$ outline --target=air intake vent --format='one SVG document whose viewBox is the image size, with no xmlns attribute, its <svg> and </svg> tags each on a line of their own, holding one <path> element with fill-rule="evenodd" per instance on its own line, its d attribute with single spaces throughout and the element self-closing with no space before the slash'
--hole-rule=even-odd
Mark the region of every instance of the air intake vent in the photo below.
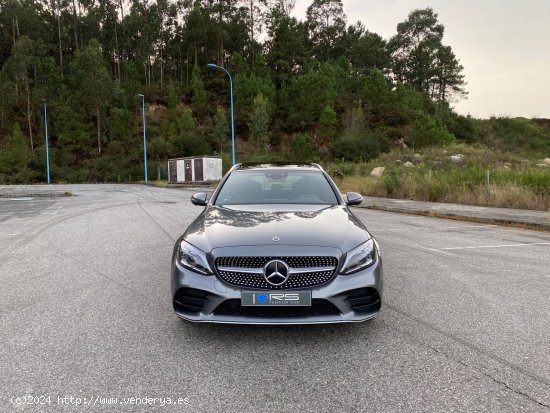
<svg viewBox="0 0 550 413">
<path fill-rule="evenodd" d="M 364 314 L 375 313 L 379 311 L 381 306 L 380 298 L 378 292 L 373 288 L 361 288 L 359 289 L 351 290 L 346 293 L 347 296 L 346 299 L 349 303 L 351 309 L 357 314 L 366 315 Z"/>
<path fill-rule="evenodd" d="M 188 288 L 182 288 L 177 291 L 175 295 L 173 305 L 176 312 L 182 313 L 186 313 L 195 314 L 200 312 L 204 307 L 204 305 L 209 295 L 204 291 L 196 289 Z"/>
</svg>

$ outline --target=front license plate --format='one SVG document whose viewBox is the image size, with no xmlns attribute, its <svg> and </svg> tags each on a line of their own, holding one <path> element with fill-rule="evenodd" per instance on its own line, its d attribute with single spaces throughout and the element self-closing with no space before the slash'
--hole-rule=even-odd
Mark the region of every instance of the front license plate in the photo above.
<svg viewBox="0 0 550 413">
<path fill-rule="evenodd" d="M 244 306 L 311 306 L 311 291 L 294 292 L 257 292 L 243 291 L 241 295 L 241 305 Z"/>
</svg>

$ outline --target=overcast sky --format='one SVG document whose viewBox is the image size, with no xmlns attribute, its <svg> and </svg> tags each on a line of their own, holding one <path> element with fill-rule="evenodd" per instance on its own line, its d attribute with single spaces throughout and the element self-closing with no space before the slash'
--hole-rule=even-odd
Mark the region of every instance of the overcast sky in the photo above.
<svg viewBox="0 0 550 413">
<path fill-rule="evenodd" d="M 397 24 L 405 19 L 413 9 L 432 7 L 439 16 L 439 20 L 445 27 L 444 44 L 451 46 L 464 68 L 469 95 L 466 99 L 453 104 L 459 113 L 480 117 L 501 116 L 550 117 L 550 0 L 342 0 L 349 24 L 360 20 L 368 29 L 387 39 L 395 34 Z M 301 19 L 305 19 L 305 12 L 312 0 L 297 0 L 294 14 Z"/>
</svg>

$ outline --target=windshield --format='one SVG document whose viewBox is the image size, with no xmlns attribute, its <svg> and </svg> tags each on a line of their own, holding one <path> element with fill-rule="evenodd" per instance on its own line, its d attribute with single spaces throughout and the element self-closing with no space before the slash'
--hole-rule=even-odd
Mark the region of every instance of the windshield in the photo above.
<svg viewBox="0 0 550 413">
<path fill-rule="evenodd" d="M 271 169 L 262 171 L 235 171 L 231 173 L 221 189 L 216 199 L 216 205 L 261 204 L 302 204 L 325 205 L 338 205 L 338 200 L 331 186 L 321 171 L 298 171 L 276 170 Z"/>
</svg>

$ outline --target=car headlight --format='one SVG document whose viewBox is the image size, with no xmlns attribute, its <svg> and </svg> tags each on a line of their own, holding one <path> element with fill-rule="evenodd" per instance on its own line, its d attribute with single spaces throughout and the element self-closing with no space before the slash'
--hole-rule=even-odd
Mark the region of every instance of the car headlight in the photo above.
<svg viewBox="0 0 550 413">
<path fill-rule="evenodd" d="M 213 273 L 212 269 L 211 269 L 206 257 L 206 253 L 193 246 L 185 241 L 182 241 L 180 245 L 178 260 L 181 265 L 193 271 L 206 275 L 212 275 Z"/>
<path fill-rule="evenodd" d="M 370 266 L 375 262 L 376 258 L 376 251 L 375 251 L 373 239 L 371 238 L 366 242 L 355 248 L 347 253 L 345 262 L 340 272 L 340 273 L 345 275 L 353 273 Z"/>
</svg>

